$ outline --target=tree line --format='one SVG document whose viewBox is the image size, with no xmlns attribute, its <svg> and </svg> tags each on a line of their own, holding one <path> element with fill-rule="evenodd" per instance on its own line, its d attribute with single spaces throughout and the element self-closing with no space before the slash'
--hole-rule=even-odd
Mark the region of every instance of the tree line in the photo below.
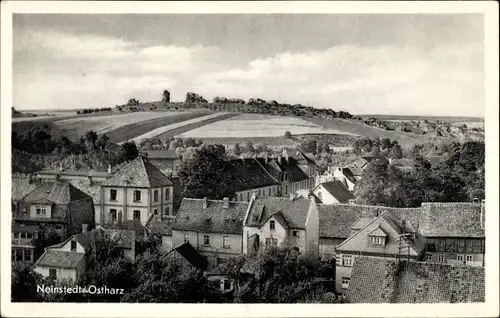
<svg viewBox="0 0 500 318">
<path fill-rule="evenodd" d="M 88 114 L 102 112 L 108 112 L 112 111 L 112 108 L 110 107 L 102 107 L 104 108 L 87 109 L 79 110 L 78 109 L 77 114 Z"/>
</svg>

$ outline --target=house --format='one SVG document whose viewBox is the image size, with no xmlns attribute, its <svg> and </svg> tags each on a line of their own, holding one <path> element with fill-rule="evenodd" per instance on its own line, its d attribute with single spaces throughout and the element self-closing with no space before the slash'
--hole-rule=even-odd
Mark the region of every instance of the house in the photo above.
<svg viewBox="0 0 500 318">
<path fill-rule="evenodd" d="M 89 195 L 92 199 L 94 207 L 94 220 L 98 225 L 100 221 L 101 211 L 101 182 L 95 182 L 90 180 L 78 179 L 73 179 L 68 181 L 69 183 L 78 189 Z"/>
<path fill-rule="evenodd" d="M 163 257 L 182 266 L 186 266 L 194 268 L 202 271 L 206 270 L 209 264 L 206 258 L 198 252 L 196 248 L 191 245 L 190 242 L 185 242 L 173 249 Z"/>
<path fill-rule="evenodd" d="M 298 199 L 302 198 L 305 199 L 309 199 L 314 198 L 314 199 L 317 204 L 321 204 L 322 202 L 311 190 L 307 190 L 303 189 L 304 190 L 299 190 L 295 192 L 295 197 Z"/>
<path fill-rule="evenodd" d="M 351 192 L 354 191 L 354 187 L 358 180 L 350 169 L 346 167 L 328 167 L 327 171 L 323 174 L 316 177 L 315 185 L 326 182 L 337 180 L 341 181 Z"/>
<path fill-rule="evenodd" d="M 36 177 L 45 180 L 86 180 L 90 183 L 96 182 L 100 182 L 104 181 L 112 175 L 112 168 L 110 164 L 107 171 L 80 170 L 67 170 L 62 168 L 62 166 L 58 169 L 43 169 L 35 173 Z"/>
<path fill-rule="evenodd" d="M 296 162 L 298 167 L 311 179 L 314 179 L 317 173 L 318 168 L 315 162 L 304 153 L 300 150 L 296 149 L 283 149 L 282 153 L 282 157 L 287 161 L 291 158 Z"/>
<path fill-rule="evenodd" d="M 157 167 L 163 173 L 167 175 L 172 174 L 177 175 L 182 163 L 181 157 L 177 154 L 175 150 L 168 149 L 170 150 L 145 150 L 144 152 L 148 160 Z"/>
<path fill-rule="evenodd" d="M 139 156 L 126 165 L 101 184 L 100 191 L 100 215 L 97 223 L 101 224 L 118 222 L 117 214 L 121 212 L 124 220 L 139 220 L 144 226 L 152 215 L 161 215 L 165 218 L 173 218 L 173 184 L 169 178 L 147 159 L 143 156 Z"/>
<path fill-rule="evenodd" d="M 484 203 L 422 203 L 421 209 L 422 213 L 420 221 L 418 225 L 418 232 L 426 238 L 425 247 L 425 261 L 445 263 L 456 265 L 465 264 L 472 266 L 484 266 L 485 240 L 484 217 L 485 214 Z"/>
<path fill-rule="evenodd" d="M 217 282 L 219 285 L 219 291 L 222 293 L 227 294 L 232 292 L 235 290 L 235 286 L 236 282 L 234 280 L 227 277 L 218 269 L 220 268 L 215 268 L 207 272 L 206 270 L 204 273 L 205 278 L 206 277 L 208 281 Z"/>
<path fill-rule="evenodd" d="M 19 201 L 24 197 L 31 192 L 38 186 L 42 183 L 41 180 L 35 177 L 30 173 L 28 174 L 13 174 L 11 181 L 12 181 L 11 186 L 11 199 L 13 206 L 13 211 L 14 211 L 18 201 Z"/>
<path fill-rule="evenodd" d="M 250 201 L 251 197 L 254 192 L 259 194 L 261 196 L 280 196 L 280 182 L 272 176 L 255 158 L 242 158 L 229 161 L 229 169 L 228 176 L 231 181 L 231 186 L 235 193 L 235 200 L 241 202 Z"/>
<path fill-rule="evenodd" d="M 317 185 L 312 191 L 315 196 L 319 198 L 323 204 L 327 204 L 348 203 L 352 202 L 355 198 L 354 196 L 349 190 L 342 182 L 338 180 L 326 182 Z"/>
<path fill-rule="evenodd" d="M 420 262 L 403 260 L 399 261 L 393 259 L 362 257 L 357 258 L 353 268 L 348 290 L 346 294 L 347 302 L 354 303 L 472 303 L 485 301 L 485 268 Z"/>
<path fill-rule="evenodd" d="M 261 198 L 254 195 L 251 200 L 243 222 L 244 226 L 243 231 L 243 253 L 249 255 L 253 255 L 263 248 L 268 248 L 274 246 L 280 246 L 294 249 L 301 254 L 309 255 L 316 258 L 318 254 L 319 234 L 319 223 L 317 207 L 314 198 L 308 199 L 297 199 L 293 195 L 289 198 L 277 197 L 265 197 Z"/>
<path fill-rule="evenodd" d="M 372 156 L 363 156 L 348 164 L 347 167 L 352 173 L 358 181 L 362 177 L 362 173 L 367 167 L 370 162 L 376 158 Z"/>
<path fill-rule="evenodd" d="M 122 252 L 124 258 L 131 262 L 135 262 L 135 232 L 124 230 L 109 230 L 99 227 L 94 230 L 71 236 L 64 242 L 47 247 L 41 257 L 34 263 L 34 271 L 45 277 L 53 278 L 58 280 L 65 279 L 71 280 L 75 282 L 80 278 L 85 271 L 87 263 L 87 254 L 90 250 L 92 242 L 105 239 L 115 241 L 118 247 Z"/>
<path fill-rule="evenodd" d="M 207 258 L 210 268 L 215 267 L 225 258 L 237 256 L 242 254 L 243 242 L 242 244 L 243 223 L 243 219 L 250 203 L 246 202 L 238 202 L 230 201 L 228 197 L 221 200 L 215 200 L 184 198 L 180 207 L 172 228 L 172 244 L 174 248 L 188 242 L 202 255 Z"/>
<path fill-rule="evenodd" d="M 13 222 L 18 224 L 33 225 L 39 225 L 39 234 L 45 237 L 50 233 L 54 232 L 63 239 L 71 235 L 81 233 L 83 225 L 92 228 L 94 224 L 94 205 L 90 196 L 76 188 L 67 181 L 47 181 L 38 185 L 30 192 L 20 199 L 16 204 L 13 213 Z"/>
<path fill-rule="evenodd" d="M 162 254 L 167 253 L 172 250 L 173 246 L 172 239 L 172 230 L 174 219 L 167 219 L 163 220 L 152 218 L 146 225 L 149 231 L 149 233 L 152 239 L 155 238 L 158 240 L 157 250 Z"/>
<path fill-rule="evenodd" d="M 34 262 L 36 258 L 35 251 L 36 245 L 35 241 L 38 237 L 40 226 L 35 224 L 28 224 L 13 222 L 11 226 L 11 243 L 12 262 L 17 263 L 30 264 Z"/>
</svg>

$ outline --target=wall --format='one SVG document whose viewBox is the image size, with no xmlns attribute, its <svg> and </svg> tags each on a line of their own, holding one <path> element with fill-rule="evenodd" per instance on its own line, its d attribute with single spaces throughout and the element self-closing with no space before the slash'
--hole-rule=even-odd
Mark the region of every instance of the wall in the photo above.
<svg viewBox="0 0 500 318">
<path fill-rule="evenodd" d="M 313 193 L 320 199 L 323 204 L 336 204 L 340 202 L 324 188 L 323 185 L 319 185 L 316 189 L 314 189 Z"/>
<path fill-rule="evenodd" d="M 161 238 L 161 244 L 158 244 L 157 246 L 157 250 L 162 254 L 167 253 L 173 248 L 173 244 L 172 235 L 162 235 Z"/>
<path fill-rule="evenodd" d="M 56 276 L 58 280 L 63 279 L 70 279 L 76 282 L 77 278 L 76 270 L 74 269 L 55 268 L 56 270 Z M 40 274 L 45 277 L 49 277 L 49 267 L 42 267 L 38 266 L 34 268 L 34 271 Z"/>
<path fill-rule="evenodd" d="M 70 252 L 71 250 L 71 241 L 76 241 L 76 245 L 77 249 L 76 250 L 77 253 L 85 253 L 85 251 L 82 245 L 75 240 L 73 239 L 71 240 L 70 240 L 65 244 L 62 246 L 58 248 L 54 248 L 52 249 L 62 251 L 66 251 Z"/>
<path fill-rule="evenodd" d="M 83 232 L 82 231 L 82 224 L 88 224 L 89 230 L 94 227 L 95 223 L 95 214 L 94 205 L 91 197 L 68 203 L 67 208 L 67 213 L 70 220 L 70 227 L 68 235 L 69 234 L 71 235 Z"/>
<path fill-rule="evenodd" d="M 286 247 L 292 247 L 290 248 L 296 247 L 299 249 L 299 253 L 304 254 L 305 252 L 306 247 L 305 243 L 306 235 L 306 231 L 302 229 L 288 229 L 287 234 L 287 238 L 285 242 L 284 243 Z M 294 231 L 298 232 L 298 236 L 293 236 Z"/>
<path fill-rule="evenodd" d="M 29 207 L 30 214 L 30 218 L 35 219 L 47 218 L 51 218 L 52 214 L 52 207 L 51 205 L 41 204 L 30 204 Z M 46 214 L 44 215 L 37 215 L 36 212 L 36 206 L 44 206 L 46 209 Z"/>
<path fill-rule="evenodd" d="M 242 235 L 235 234 L 210 233 L 191 231 L 184 231 L 172 230 L 172 248 L 184 244 L 184 235 L 188 234 L 190 244 L 202 254 L 210 258 L 217 252 L 218 256 L 222 258 L 230 256 L 234 256 L 242 254 Z M 229 236 L 229 248 L 223 248 L 223 236 Z M 208 235 L 210 238 L 210 246 L 203 246 L 204 235 Z"/>
<path fill-rule="evenodd" d="M 282 227 L 280 223 L 273 217 L 272 217 L 264 223 L 260 228 L 256 227 L 244 227 L 243 240 L 243 253 L 247 255 L 248 249 L 247 245 L 248 243 L 248 238 L 254 234 L 259 234 L 259 245 L 260 249 L 265 249 L 265 244 L 266 238 L 274 238 L 278 240 L 278 246 L 282 246 L 287 244 L 288 231 Z M 275 230 L 270 230 L 270 221 L 275 221 Z"/>
<path fill-rule="evenodd" d="M 305 225 L 306 229 L 306 239 L 305 237 L 306 243 L 306 253 L 312 257 L 317 258 L 319 253 L 319 218 L 318 213 L 317 206 L 314 200 L 312 198 L 309 208 L 308 214 Z"/>
<path fill-rule="evenodd" d="M 345 239 L 335 238 L 321 238 L 320 236 L 319 243 L 319 253 L 322 260 L 328 260 L 335 256 L 336 255 L 335 250 L 336 247 L 341 244 L 344 240 Z"/>
<path fill-rule="evenodd" d="M 278 196 L 278 190 L 279 186 L 277 185 L 272 185 L 272 186 L 257 188 L 244 191 L 240 191 L 235 194 L 236 201 L 243 202 L 249 202 L 251 198 L 253 193 L 256 192 L 259 197 L 274 197 Z M 260 190 L 260 195 L 259 193 Z M 268 194 L 271 193 L 270 195 Z"/>
</svg>

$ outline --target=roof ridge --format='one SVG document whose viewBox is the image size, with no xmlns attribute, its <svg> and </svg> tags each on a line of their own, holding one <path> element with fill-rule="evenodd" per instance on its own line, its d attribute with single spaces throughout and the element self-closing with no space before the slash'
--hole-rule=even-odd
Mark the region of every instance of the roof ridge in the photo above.
<svg viewBox="0 0 500 318">
<path fill-rule="evenodd" d="M 146 160 L 143 156 L 139 155 L 138 157 L 142 167 L 144 170 L 145 175 L 146 173 L 146 183 L 148 187 L 151 187 L 150 177 L 151 179 L 151 177 L 148 170 L 146 166 L 146 164 L 145 160 Z"/>
<path fill-rule="evenodd" d="M 358 235 L 364 229 L 369 226 L 376 221 L 382 217 L 387 211 L 383 213 L 380 216 L 376 217 L 368 223 L 362 228 L 345 240 L 339 245 L 336 248 L 336 249 L 341 247 Z M 380 224 L 379 225 L 380 227 Z"/>
</svg>

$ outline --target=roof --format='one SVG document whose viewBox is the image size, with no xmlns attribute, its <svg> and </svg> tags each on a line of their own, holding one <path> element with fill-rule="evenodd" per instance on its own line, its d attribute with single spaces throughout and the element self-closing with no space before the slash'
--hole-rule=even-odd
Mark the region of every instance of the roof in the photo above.
<svg viewBox="0 0 500 318">
<path fill-rule="evenodd" d="M 340 168 L 343 175 L 351 182 L 355 184 L 358 181 L 353 173 L 350 168 L 346 167 L 342 168 Z"/>
<path fill-rule="evenodd" d="M 35 266 L 45 267 L 66 268 L 72 269 L 76 268 L 79 263 L 85 256 L 86 254 L 67 251 L 62 251 L 51 249 L 47 249 L 44 253 L 35 264 Z"/>
<path fill-rule="evenodd" d="M 81 180 L 75 179 L 77 180 L 68 180 L 68 182 L 72 184 L 75 187 L 92 197 L 94 205 L 95 204 L 96 205 L 100 204 L 101 195 L 100 188 L 100 183 L 95 183 L 90 184 L 88 180 Z"/>
<path fill-rule="evenodd" d="M 245 226 L 255 227 L 259 227 L 272 216 L 277 215 L 279 212 L 290 228 L 304 229 L 311 201 L 308 199 L 293 199 L 281 197 L 258 197 L 252 202 Z M 277 216 L 277 217 L 281 218 L 281 216 Z"/>
<path fill-rule="evenodd" d="M 172 228 L 174 223 L 174 219 L 159 220 L 153 219 L 149 222 L 148 222 L 147 226 L 152 234 L 167 235 L 172 235 Z"/>
<path fill-rule="evenodd" d="M 71 170 L 49 169 L 43 169 L 41 170 L 36 172 L 36 174 L 41 175 L 39 174 L 52 175 L 56 175 L 77 176 L 91 176 L 107 178 L 113 174 L 106 171 L 102 171 L 84 170 Z"/>
<path fill-rule="evenodd" d="M 485 233 L 483 223 L 480 203 L 422 203 L 422 215 L 419 228 L 422 235 L 430 237 L 474 237 L 481 238 L 485 237 Z"/>
<path fill-rule="evenodd" d="M 305 189 L 299 189 L 301 190 L 297 190 L 295 193 L 298 199 L 299 198 L 310 199 L 312 196 L 315 200 L 315 202 L 319 204 L 322 203 L 321 199 L 318 198 L 312 191 Z"/>
<path fill-rule="evenodd" d="M 303 165 L 310 164 L 315 165 L 315 162 L 310 158 L 303 152 L 301 150 L 295 149 L 284 149 L 283 151 L 283 155 L 287 155 L 290 157 L 294 158 L 297 162 L 298 164 Z"/>
<path fill-rule="evenodd" d="M 391 256 L 391 257 L 400 253 L 398 235 L 401 234 L 406 233 L 401 224 L 401 220 L 387 211 L 380 216 L 374 219 L 363 228 L 351 236 L 346 240 L 336 247 L 336 251 L 358 253 L 367 253 Z M 424 245 L 420 241 L 408 239 L 405 242 L 403 246 L 409 246 L 409 252 L 406 248 L 400 252 L 415 257 L 419 255 Z M 386 236 L 385 245 L 371 244 L 370 235 Z"/>
<path fill-rule="evenodd" d="M 248 202 L 230 202 L 228 208 L 223 208 L 223 200 L 207 200 L 207 208 L 204 208 L 204 199 L 184 198 L 177 213 L 172 230 L 189 231 L 197 231 L 209 233 L 241 234 L 243 230 L 243 220 L 249 204 Z"/>
<path fill-rule="evenodd" d="M 179 254 L 183 256 L 186 261 L 187 261 L 193 266 L 198 269 L 205 270 L 208 266 L 208 262 L 203 256 L 199 254 L 189 242 L 185 242 L 185 243 L 176 248 L 172 250 L 169 254 L 174 251 L 178 252 Z"/>
<path fill-rule="evenodd" d="M 361 217 L 363 218 L 359 218 L 350 228 L 350 229 L 355 230 L 359 230 L 363 228 L 372 221 L 376 217 Z"/>
<path fill-rule="evenodd" d="M 321 186 L 337 200 L 341 203 L 348 203 L 349 201 L 350 200 L 355 198 L 345 185 L 340 181 L 338 180 L 332 180 L 334 181 L 325 182 L 320 184 L 316 186 L 316 188 L 320 186 Z"/>
<path fill-rule="evenodd" d="M 107 186 L 139 187 L 144 188 L 150 188 L 168 186 L 172 186 L 173 184 L 166 175 L 161 172 L 157 167 L 142 156 L 139 156 L 133 160 L 118 171 L 111 177 L 104 181 L 102 185 Z"/>
<path fill-rule="evenodd" d="M 318 204 L 318 211 L 320 223 L 319 231 L 320 233 L 320 237 L 327 238 L 340 238 L 347 239 L 351 234 L 351 226 L 360 218 L 370 218 L 372 219 L 377 216 L 385 210 L 385 207 L 342 204 L 338 204 L 328 205 Z"/>
<path fill-rule="evenodd" d="M 232 177 L 233 190 L 236 192 L 242 191 L 275 185 L 279 185 L 279 182 L 260 165 L 258 161 L 253 158 L 248 158 L 244 159 L 238 159 L 230 160 L 228 175 Z"/>
<path fill-rule="evenodd" d="M 134 231 L 136 240 L 142 240 L 147 234 L 147 230 L 146 228 L 140 221 L 136 220 L 124 220 L 120 222 L 110 223 L 108 223 L 100 226 L 105 229 L 108 230 L 121 230 Z"/>
<path fill-rule="evenodd" d="M 410 261 L 403 261 L 398 265 L 397 261 L 390 259 L 361 257 L 356 258 L 352 271 L 349 286 L 346 295 L 348 302 L 353 303 L 452 303 L 485 302 L 485 271 L 484 267 L 456 266 L 440 263 L 429 263 Z"/>
<path fill-rule="evenodd" d="M 415 163 L 414 162 L 413 160 L 409 159 L 392 159 L 391 162 L 392 165 L 399 165 L 407 167 L 413 167 Z"/>
<path fill-rule="evenodd" d="M 309 178 L 305 172 L 298 166 L 298 162 L 295 158 L 291 157 L 287 159 L 282 157 L 280 158 L 271 159 L 271 160 L 276 162 L 279 167 L 280 167 L 282 171 L 286 171 L 288 174 L 288 179 L 292 182 L 298 182 L 300 181 L 309 179 Z"/>
<path fill-rule="evenodd" d="M 65 204 L 82 199 L 91 198 L 88 194 L 82 191 L 75 187 L 70 183 L 66 181 L 46 181 L 37 187 L 22 199 L 26 202 L 39 202 L 46 201 L 51 203 L 60 204 Z"/>
<path fill-rule="evenodd" d="M 135 234 L 133 230 L 106 229 L 102 227 L 99 227 L 93 230 L 83 233 L 77 234 L 70 237 L 65 241 L 61 243 L 50 246 L 49 248 L 58 248 L 62 246 L 72 239 L 74 238 L 86 251 L 93 240 L 99 241 L 104 238 L 108 238 L 111 240 L 116 240 L 118 247 L 126 249 L 131 249 L 135 240 Z"/>
<path fill-rule="evenodd" d="M 21 199 L 35 189 L 40 183 L 38 182 L 30 181 L 30 177 L 26 175 L 13 175 L 12 177 L 11 192 L 11 200 L 16 201 L 20 200 Z"/>
<path fill-rule="evenodd" d="M 174 150 L 168 149 L 170 150 L 147 150 L 143 151 L 147 154 L 147 159 L 180 159 L 180 157 Z"/>
<path fill-rule="evenodd" d="M 20 223 L 13 221 L 11 225 L 11 231 L 13 232 L 32 233 L 39 230 L 41 226 L 37 225 L 33 225 Z"/>
</svg>

